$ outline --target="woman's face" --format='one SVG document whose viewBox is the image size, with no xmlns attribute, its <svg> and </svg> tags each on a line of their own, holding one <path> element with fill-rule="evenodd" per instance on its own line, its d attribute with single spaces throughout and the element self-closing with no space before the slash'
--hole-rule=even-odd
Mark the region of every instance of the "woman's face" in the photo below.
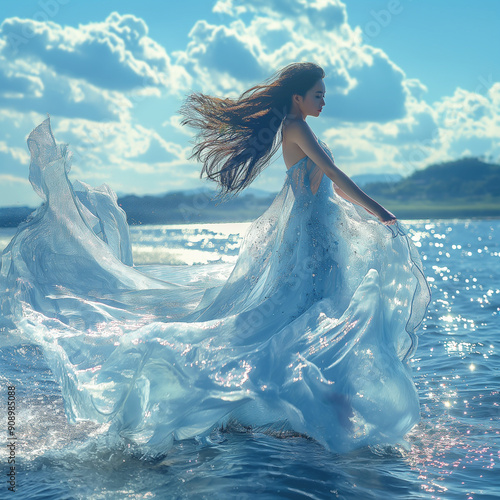
<svg viewBox="0 0 500 500">
<path fill-rule="evenodd" d="M 312 88 L 308 90 L 304 97 L 300 96 L 297 102 L 304 119 L 307 116 L 313 116 L 318 117 L 325 103 L 324 96 L 325 98 L 325 85 L 323 79 L 320 79 Z"/>
</svg>

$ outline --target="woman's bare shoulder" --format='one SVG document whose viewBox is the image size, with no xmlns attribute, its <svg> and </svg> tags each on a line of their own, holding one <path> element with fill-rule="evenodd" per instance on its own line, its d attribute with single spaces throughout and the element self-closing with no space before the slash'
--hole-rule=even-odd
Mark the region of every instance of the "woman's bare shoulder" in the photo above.
<svg viewBox="0 0 500 500">
<path fill-rule="evenodd" d="M 283 128 L 287 130 L 288 131 L 297 131 L 306 129 L 310 129 L 309 125 L 304 121 L 306 120 L 299 119 L 295 119 L 285 118 L 283 121 Z"/>
<path fill-rule="evenodd" d="M 283 122 L 283 134 L 285 138 L 292 141 L 297 138 L 306 135 L 313 134 L 308 124 L 304 120 L 296 119 L 285 119 Z"/>
</svg>

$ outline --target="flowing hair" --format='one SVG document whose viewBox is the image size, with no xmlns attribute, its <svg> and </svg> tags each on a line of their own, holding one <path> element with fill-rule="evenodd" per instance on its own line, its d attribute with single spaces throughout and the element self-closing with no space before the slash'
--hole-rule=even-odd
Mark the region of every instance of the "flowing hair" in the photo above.
<svg viewBox="0 0 500 500">
<path fill-rule="evenodd" d="M 280 70 L 263 83 L 246 90 L 238 99 L 213 97 L 200 93 L 192 93 L 187 97 L 179 111 L 183 117 L 181 124 L 198 129 L 191 157 L 203 163 L 200 177 L 204 176 L 216 182 L 220 188 L 220 195 L 236 194 L 248 186 L 269 163 L 270 159 L 276 152 L 282 140 L 282 123 L 292 104 L 292 96 L 296 94 L 304 96 L 325 74 L 321 67 L 313 63 L 293 63 Z"/>
</svg>

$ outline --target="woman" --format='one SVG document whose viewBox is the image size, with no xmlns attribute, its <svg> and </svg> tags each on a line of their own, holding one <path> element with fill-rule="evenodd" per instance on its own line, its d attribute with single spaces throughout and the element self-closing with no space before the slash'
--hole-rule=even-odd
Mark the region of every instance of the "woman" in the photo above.
<svg viewBox="0 0 500 500">
<path fill-rule="evenodd" d="M 211 299 L 205 308 L 199 307 L 189 319 L 208 320 L 231 314 L 244 314 L 251 310 L 253 317 L 273 317 L 261 323 L 278 329 L 326 296 L 340 304 L 347 304 L 366 273 L 371 269 L 383 269 L 386 256 L 380 257 L 391 238 L 374 220 L 357 211 L 351 204 L 360 205 L 386 225 L 396 224 L 396 218 L 363 192 L 335 165 L 331 153 L 324 143 L 320 143 L 305 121 L 306 116 L 318 116 L 325 103 L 324 69 L 313 63 L 295 63 L 284 68 L 266 83 L 249 89 L 237 100 L 216 98 L 200 94 L 190 94 L 181 110 L 184 117 L 183 123 L 199 130 L 192 155 L 203 162 L 202 174 L 218 183 L 222 196 L 239 192 L 251 183 L 267 164 L 281 144 L 287 171 L 285 185 L 270 208 L 249 229 L 233 272 L 218 295 Z M 243 322 L 239 336 L 258 335 L 259 329 Z M 350 203 L 344 203 L 337 197 L 332 203 L 332 185 L 338 195 Z M 360 272 L 347 275 L 342 271 L 350 266 Z M 366 259 L 355 263 L 355 255 L 364 255 Z M 291 282 L 294 292 L 292 298 L 287 290 Z M 362 239 L 371 237 L 372 246 L 368 245 Z M 271 301 L 267 313 L 259 313 Z"/>
<path fill-rule="evenodd" d="M 281 142 L 283 150 L 283 156 L 286 166 L 290 168 L 306 156 L 318 167 L 310 176 L 313 190 L 317 189 L 323 173 L 333 181 L 337 193 L 344 198 L 363 207 L 369 212 L 377 216 L 382 223 L 395 224 L 396 218 L 364 193 L 335 165 L 333 159 L 328 156 L 305 121 L 307 116 L 319 116 L 325 104 L 325 85 L 323 79 L 325 74 L 322 68 L 312 63 L 294 63 L 282 69 L 269 83 L 251 88 L 237 100 L 224 100 L 199 94 L 191 95 L 182 109 L 185 118 L 182 123 L 200 129 L 193 155 L 203 162 L 202 174 L 219 183 L 223 193 L 238 192 L 251 183 L 266 165 Z M 277 126 L 279 117 L 283 117 L 281 129 Z M 277 131 L 281 130 L 281 138 L 276 141 Z"/>
<path fill-rule="evenodd" d="M 419 419 L 419 402 L 407 363 L 416 346 L 415 331 L 424 316 L 430 296 L 415 247 L 401 229 L 389 232 L 396 218 L 368 197 L 336 167 L 329 149 L 313 135 L 304 118 L 318 115 L 324 103 L 323 69 L 309 63 L 289 65 L 267 83 L 247 91 L 237 100 L 212 98 L 201 94 L 190 95 L 183 108 L 186 123 L 200 130 L 193 153 L 204 163 L 202 173 L 219 183 L 223 196 L 240 191 L 253 181 L 282 142 L 286 170 L 284 186 L 268 210 L 251 225 L 230 275 L 220 281 L 221 268 L 150 268 L 147 276 L 130 266 L 124 218 L 109 187 L 94 189 L 80 183 L 72 185 L 67 178 L 70 157 L 66 146 L 56 146 L 48 118 L 29 135 L 28 144 L 31 152 L 30 181 L 46 203 L 22 226 L 2 255 L 0 302 L 3 313 L 27 341 L 38 344 L 60 384 L 69 421 L 85 419 L 112 424 L 109 432 L 140 447 L 141 454 L 164 454 L 174 440 L 203 435 L 232 421 L 271 432 L 291 431 L 312 437 L 336 453 L 375 443 L 397 444 Z"/>
</svg>

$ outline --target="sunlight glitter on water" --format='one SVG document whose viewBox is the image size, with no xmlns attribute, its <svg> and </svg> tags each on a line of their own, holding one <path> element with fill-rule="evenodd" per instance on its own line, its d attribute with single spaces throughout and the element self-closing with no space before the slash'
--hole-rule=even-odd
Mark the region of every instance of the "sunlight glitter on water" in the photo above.
<svg viewBox="0 0 500 500">
<path fill-rule="evenodd" d="M 498 222 L 470 221 L 455 223 L 448 221 L 438 221 L 431 223 L 416 224 L 412 229 L 420 245 L 433 295 L 433 301 L 428 313 L 413 366 L 421 401 L 422 420 L 409 437 L 413 446 L 407 458 L 419 475 L 420 489 L 430 498 L 442 499 L 455 498 L 497 498 L 500 487 L 498 476 L 494 471 L 500 455 L 498 422 L 500 414 L 498 389 L 498 351 L 500 298 L 493 283 L 498 283 L 500 266 L 498 260 Z"/>
<path fill-rule="evenodd" d="M 128 453 L 128 449 L 87 440 L 95 428 L 82 423 L 74 427 L 65 422 L 62 400 L 44 364 L 34 372 L 35 349 L 2 350 L 4 364 L 22 376 L 20 390 L 25 443 L 32 453 L 25 456 L 23 490 L 29 498 L 57 498 L 56 491 L 63 498 L 211 498 L 327 498 L 404 500 L 408 499 L 477 500 L 498 498 L 500 483 L 498 468 L 500 460 L 500 320 L 500 223 L 496 221 L 422 221 L 409 224 L 413 239 L 417 235 L 433 295 L 426 319 L 419 333 L 419 344 L 412 366 L 421 404 L 421 421 L 407 437 L 411 447 L 370 448 L 343 455 L 332 455 L 312 440 L 297 437 L 280 439 L 235 429 L 211 438 L 211 442 L 186 441 L 178 442 L 163 462 L 150 463 Z M 163 261 L 178 259 L 184 264 L 235 257 L 244 228 L 214 225 L 184 226 L 185 236 L 178 226 L 133 227 L 134 251 L 154 254 L 155 247 Z M 226 381 L 235 384 L 246 374 L 243 366 Z"/>
<path fill-rule="evenodd" d="M 246 232 L 251 223 L 211 223 L 213 224 L 145 226 L 132 226 L 130 230 L 134 263 L 135 265 L 154 264 L 186 265 L 203 264 L 216 262 L 235 263 L 242 237 Z"/>
</svg>

